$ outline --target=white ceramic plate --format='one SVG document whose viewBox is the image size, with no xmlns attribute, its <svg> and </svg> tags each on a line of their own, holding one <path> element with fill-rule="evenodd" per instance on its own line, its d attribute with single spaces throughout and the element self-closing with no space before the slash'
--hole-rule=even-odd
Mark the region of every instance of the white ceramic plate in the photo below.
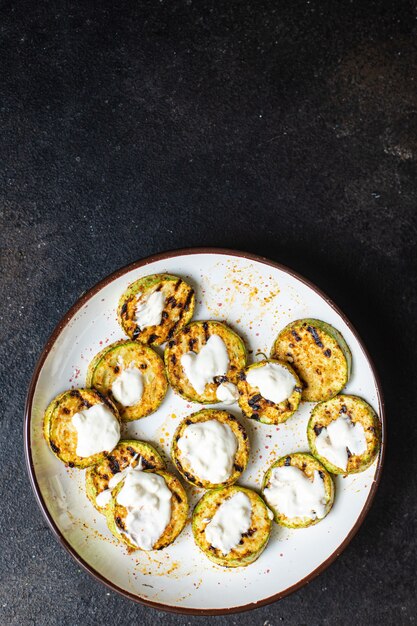
<svg viewBox="0 0 417 626">
<path fill-rule="evenodd" d="M 171 547 L 159 552 L 139 552 L 129 555 L 111 536 L 104 519 L 91 505 L 84 492 L 84 471 L 66 468 L 50 451 L 42 435 L 43 411 L 56 394 L 74 386 L 84 386 L 88 362 L 104 345 L 125 337 L 115 317 L 118 298 L 131 282 L 147 274 L 165 272 L 181 276 L 194 286 L 197 296 L 194 319 L 218 319 L 227 321 L 247 342 L 250 360 L 257 360 L 257 351 L 268 353 L 278 332 L 290 321 L 305 317 L 319 318 L 333 325 L 342 332 L 353 354 L 353 373 L 345 391 L 363 397 L 376 409 L 384 425 L 383 402 L 373 366 L 357 334 L 341 312 L 313 285 L 287 268 L 248 254 L 216 249 L 191 249 L 163 254 L 130 265 L 100 282 L 80 299 L 58 325 L 44 349 L 33 377 L 27 400 L 25 440 L 29 474 L 40 506 L 55 535 L 83 567 L 107 585 L 132 599 L 163 609 L 197 613 L 218 613 L 249 609 L 278 599 L 305 584 L 332 562 L 348 543 L 362 522 L 371 504 L 381 473 L 384 442 L 379 457 L 366 472 L 348 477 L 336 477 L 336 499 L 331 513 L 320 523 L 307 529 L 291 530 L 274 525 L 269 545 L 258 560 L 248 567 L 228 570 L 211 563 L 195 546 L 189 524 Z M 229 410 L 244 422 L 250 436 L 251 450 L 250 464 L 238 483 L 259 490 L 264 471 L 276 459 L 287 453 L 307 450 L 306 426 L 312 404 L 305 403 L 286 424 L 276 427 L 244 420 L 236 404 Z M 181 419 L 200 408 L 199 404 L 187 403 L 170 389 L 161 407 L 155 414 L 126 426 L 123 434 L 152 442 L 169 457 L 170 438 Z M 187 487 L 192 506 L 203 492 Z"/>
</svg>

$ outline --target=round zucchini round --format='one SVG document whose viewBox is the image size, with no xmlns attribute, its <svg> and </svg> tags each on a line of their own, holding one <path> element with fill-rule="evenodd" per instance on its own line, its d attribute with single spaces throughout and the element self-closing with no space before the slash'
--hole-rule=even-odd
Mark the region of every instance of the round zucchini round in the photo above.
<svg viewBox="0 0 417 626">
<path fill-rule="evenodd" d="M 236 384 L 241 370 L 245 368 L 246 362 L 246 350 L 243 340 L 225 324 L 217 321 L 196 321 L 189 324 L 184 328 L 172 339 L 168 343 L 165 349 L 164 358 L 169 381 L 174 391 L 187 400 L 207 404 L 219 403 L 216 393 L 218 386 L 222 383 L 228 382 Z M 181 363 L 181 357 L 189 352 L 198 353 L 213 334 L 219 336 L 225 344 L 229 359 L 229 367 L 225 375 L 215 377 L 212 383 L 207 384 L 202 394 L 197 393 L 186 376 Z"/>
<path fill-rule="evenodd" d="M 94 389 L 72 389 L 64 392 L 55 397 L 48 406 L 44 415 L 44 436 L 53 453 L 68 466 L 83 469 L 101 462 L 111 450 L 105 451 L 86 457 L 79 457 L 76 452 L 78 437 L 76 428 L 72 423 L 73 415 L 96 404 L 105 404 L 112 412 L 120 423 L 120 418 L 117 408 L 110 398 L 104 396 Z"/>
<path fill-rule="evenodd" d="M 349 379 L 351 371 L 351 354 L 349 348 L 340 332 L 328 323 L 314 319 L 302 319 L 291 323 L 280 332 L 271 350 L 271 357 L 289 363 L 297 373 L 303 385 L 302 399 L 306 401 L 322 401 L 331 398 L 344 388 Z"/>
<path fill-rule="evenodd" d="M 260 555 L 267 545 L 271 530 L 271 521 L 268 509 L 262 497 L 252 490 L 235 485 L 207 491 L 201 498 L 194 509 L 192 521 L 192 529 L 195 541 L 197 545 L 209 559 L 219 565 L 226 567 L 244 567 L 254 562 Z M 221 550 L 211 545 L 206 536 L 206 529 L 220 506 L 227 500 L 239 492 L 243 492 L 250 500 L 252 510 L 250 528 L 241 537 L 240 543 L 227 554 L 223 554 Z"/>
<path fill-rule="evenodd" d="M 154 470 L 165 469 L 165 464 L 159 453 L 149 444 L 145 442 L 136 440 L 121 440 L 110 454 L 100 463 L 87 469 L 86 474 L 86 493 L 95 508 L 100 512 L 105 514 L 107 507 L 100 507 L 97 503 L 96 499 L 98 495 L 109 488 L 109 482 L 113 476 L 124 471 L 130 466 L 135 467 L 140 463 L 144 469 Z"/>
<path fill-rule="evenodd" d="M 279 525 L 291 528 L 302 528 L 317 524 L 329 513 L 333 505 L 334 499 L 334 484 L 330 475 L 322 464 L 309 453 L 293 453 L 282 457 L 271 465 L 265 474 L 262 486 L 262 493 L 269 508 L 274 512 L 274 519 Z M 320 477 L 323 481 L 326 500 L 325 505 L 325 516 L 313 519 L 308 517 L 297 517 L 289 518 L 272 506 L 264 492 L 266 488 L 270 485 L 271 474 L 276 467 L 290 466 L 295 467 L 302 471 L 310 481 L 313 481 L 315 471 L 319 472 Z"/>
<path fill-rule="evenodd" d="M 149 415 L 158 409 L 167 392 L 168 384 L 163 359 L 150 347 L 131 340 L 121 340 L 106 347 L 95 356 L 89 365 L 87 373 L 86 383 L 88 387 L 94 387 L 104 395 L 109 396 L 117 407 L 122 421 L 132 421 Z M 142 373 L 143 393 L 139 402 L 131 406 L 125 406 L 116 400 L 112 393 L 112 386 L 125 367 L 132 366 Z"/>
<path fill-rule="evenodd" d="M 234 416 L 225 411 L 210 409 L 205 409 L 190 415 L 181 422 L 174 433 L 171 448 L 171 454 L 173 462 L 178 470 L 187 482 L 198 487 L 208 489 L 231 485 L 236 482 L 245 469 L 247 465 L 249 457 L 249 441 L 248 436 L 244 428 Z M 230 477 L 222 483 L 215 484 L 198 476 L 182 454 L 178 446 L 178 441 L 190 425 L 200 422 L 206 422 L 214 419 L 222 424 L 227 424 L 233 433 L 237 441 L 237 448 Z"/>
<path fill-rule="evenodd" d="M 307 428 L 307 436 L 311 452 L 326 468 L 330 472 L 334 474 L 351 474 L 364 471 L 372 464 L 380 448 L 381 428 L 378 417 L 373 409 L 366 401 L 359 397 L 351 395 L 341 394 L 327 401 L 317 404 L 312 411 Z M 316 440 L 323 428 L 327 427 L 330 423 L 342 416 L 347 416 L 353 424 L 358 423 L 363 426 L 367 447 L 366 451 L 361 455 L 353 454 L 348 450 L 348 456 L 347 469 L 339 468 L 317 452 Z"/>
<path fill-rule="evenodd" d="M 297 409 L 301 400 L 302 386 L 299 377 L 291 366 L 285 362 L 272 359 L 261 361 L 253 364 L 246 368 L 243 376 L 241 375 L 237 384 L 240 396 L 238 402 L 241 409 L 246 417 L 259 421 L 266 424 L 277 424 L 285 422 L 288 418 L 292 416 Z M 295 380 L 295 385 L 292 393 L 288 398 L 277 404 L 263 397 L 257 387 L 253 387 L 247 382 L 246 377 L 247 373 L 251 370 L 265 366 L 268 363 L 275 363 L 281 366 L 291 373 Z"/>
<path fill-rule="evenodd" d="M 120 298 L 117 311 L 118 320 L 124 331 L 131 339 L 147 344 L 160 345 L 173 337 L 175 333 L 190 321 L 194 312 L 195 300 L 194 290 L 181 278 L 168 274 L 154 274 L 139 279 L 130 285 Z M 155 325 L 139 327 L 136 320 L 136 308 L 139 302 L 144 301 L 153 293 L 159 291 L 163 293 L 165 300 L 160 323 Z"/>
<path fill-rule="evenodd" d="M 168 488 L 172 492 L 171 503 L 171 518 L 163 533 L 153 546 L 152 550 L 160 550 L 171 544 L 181 532 L 186 524 L 188 512 L 188 502 L 187 495 L 180 481 L 172 474 L 164 470 L 144 470 L 147 472 L 156 474 L 163 477 Z M 125 533 L 125 522 L 128 512 L 126 508 L 117 502 L 117 496 L 124 484 L 124 479 L 112 490 L 112 498 L 106 510 L 106 519 L 108 527 L 115 537 L 127 546 L 131 552 L 142 549 L 131 541 Z"/>
</svg>

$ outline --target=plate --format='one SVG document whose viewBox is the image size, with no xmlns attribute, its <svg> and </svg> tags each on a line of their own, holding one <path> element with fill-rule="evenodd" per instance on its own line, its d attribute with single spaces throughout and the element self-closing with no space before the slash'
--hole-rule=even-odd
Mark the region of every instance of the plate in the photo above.
<svg viewBox="0 0 417 626">
<path fill-rule="evenodd" d="M 380 478 L 384 448 L 384 411 L 381 391 L 373 365 L 358 335 L 341 311 L 316 287 L 290 269 L 256 256 L 236 251 L 213 249 L 188 249 L 165 253 L 136 262 L 107 277 L 82 296 L 59 323 L 45 346 L 34 373 L 28 395 L 25 420 L 25 445 L 28 470 L 39 505 L 54 534 L 81 566 L 112 589 L 132 599 L 159 609 L 198 614 L 214 614 L 251 609 L 279 599 L 310 581 L 338 556 L 358 529 L 370 507 Z M 137 552 L 130 555 L 111 536 L 104 519 L 93 507 L 84 493 L 84 471 L 67 468 L 51 454 L 42 434 L 43 413 L 51 398 L 71 386 L 83 386 L 89 361 L 104 345 L 125 337 L 115 317 L 119 297 L 130 283 L 143 275 L 166 272 L 184 277 L 195 288 L 197 297 L 194 319 L 217 319 L 226 321 L 245 339 L 251 362 L 263 357 L 258 353 L 269 354 L 274 338 L 287 323 L 298 318 L 313 317 L 329 322 L 341 331 L 352 351 L 354 371 L 345 391 L 362 396 L 374 407 L 382 420 L 383 440 L 379 456 L 368 470 L 360 474 L 335 478 L 336 496 L 332 512 L 317 525 L 305 529 L 291 530 L 274 525 L 269 545 L 259 559 L 247 568 L 225 569 L 210 562 L 195 546 L 189 523 L 173 545 L 160 552 Z M 237 406 L 229 407 L 229 411 L 245 423 L 251 441 L 251 460 L 238 483 L 259 490 L 264 471 L 274 460 L 287 453 L 307 450 L 306 426 L 313 403 L 305 403 L 288 422 L 277 427 L 260 424 L 243 418 Z M 152 415 L 124 426 L 124 434 L 153 442 L 168 456 L 172 434 L 181 419 L 200 408 L 199 404 L 187 403 L 170 389 L 159 410 Z M 203 492 L 186 486 L 192 506 Z"/>
</svg>

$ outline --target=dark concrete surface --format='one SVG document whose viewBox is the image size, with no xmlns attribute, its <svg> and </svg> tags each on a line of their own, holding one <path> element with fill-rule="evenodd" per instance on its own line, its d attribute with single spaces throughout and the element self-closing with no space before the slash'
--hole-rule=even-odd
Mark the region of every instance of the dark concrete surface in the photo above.
<svg viewBox="0 0 417 626">
<path fill-rule="evenodd" d="M 202 624 L 205 619 L 159 613 L 128 601 L 107 590 L 79 568 L 51 536 L 32 495 L 23 457 L 22 424 L 25 395 L 37 357 L 55 324 L 83 291 L 121 265 L 158 251 L 186 246 L 211 245 L 254 251 L 288 265 L 312 279 L 340 305 L 358 329 L 373 356 L 381 376 L 387 404 L 389 446 L 383 480 L 371 512 L 353 542 L 332 567 L 304 589 L 278 603 L 245 615 L 212 618 L 212 624 L 274 625 L 411 624 L 417 621 L 416 524 L 417 519 L 415 374 L 416 344 L 417 139 L 416 12 L 413 2 L 295 0 L 291 2 L 164 0 L 125 2 L 24 1 L 1 3 L 0 30 L 0 189 L 1 249 L 0 350 L 1 390 L 0 623 L 5 625 Z"/>
</svg>

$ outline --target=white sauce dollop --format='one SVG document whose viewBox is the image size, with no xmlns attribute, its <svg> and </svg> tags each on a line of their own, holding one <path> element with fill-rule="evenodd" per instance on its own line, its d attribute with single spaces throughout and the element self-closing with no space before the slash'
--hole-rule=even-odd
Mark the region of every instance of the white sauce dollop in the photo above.
<svg viewBox="0 0 417 626">
<path fill-rule="evenodd" d="M 264 489 L 264 495 L 268 504 L 273 508 L 290 519 L 299 517 L 303 518 L 320 519 L 324 517 L 326 512 L 326 496 L 324 482 L 318 471 L 314 471 L 314 478 L 312 482 L 299 468 L 291 466 L 275 467 L 271 473 L 268 487 Z"/>
<path fill-rule="evenodd" d="M 318 453 L 337 467 L 346 470 L 348 462 L 348 455 L 347 448 L 353 454 L 360 455 L 367 451 L 367 443 L 364 429 L 361 423 L 354 423 L 346 416 L 340 416 L 321 431 L 316 440 L 316 446 Z"/>
<path fill-rule="evenodd" d="M 236 385 L 230 382 L 225 382 L 220 384 L 217 388 L 216 393 L 217 399 L 225 404 L 232 404 L 236 402 L 239 397 L 239 393 L 237 389 Z"/>
<path fill-rule="evenodd" d="M 261 395 L 266 399 L 278 404 L 290 397 L 296 385 L 296 381 L 293 375 L 284 367 L 276 363 L 265 363 L 267 364 L 255 368 L 249 369 L 246 374 L 246 380 L 250 386 L 258 388 Z"/>
<path fill-rule="evenodd" d="M 147 298 L 143 299 L 140 293 L 139 294 L 136 307 L 136 321 L 140 329 L 142 329 L 146 327 L 160 325 L 162 318 L 162 314 L 165 303 L 165 297 L 162 291 L 153 291 Z"/>
<path fill-rule="evenodd" d="M 136 454 L 131 460 L 129 466 L 120 472 L 113 475 L 108 484 L 108 488 L 99 493 L 96 498 L 96 504 L 100 507 L 104 508 L 108 505 L 111 500 L 111 492 L 120 481 L 130 472 L 134 470 L 141 470 L 143 466 L 142 462 L 142 458 L 139 459 L 139 463 L 134 467 L 133 466 L 134 461 L 138 458 L 139 454 Z"/>
<path fill-rule="evenodd" d="M 221 376 L 226 374 L 229 366 L 229 358 L 226 346 L 222 339 L 217 335 L 211 335 L 206 343 L 196 355 L 194 352 L 188 352 L 181 357 L 181 364 L 186 375 L 191 385 L 198 394 L 203 394 L 207 383 L 212 383 L 215 376 Z"/>
<path fill-rule="evenodd" d="M 171 498 L 172 494 L 163 477 L 157 474 L 142 471 L 135 468 L 127 474 L 123 485 L 117 496 L 117 503 L 126 508 L 128 512 L 125 521 L 125 534 L 135 545 L 144 550 L 152 550 L 154 545 L 164 532 L 171 519 Z"/>
<path fill-rule="evenodd" d="M 127 368 L 124 368 L 123 362 L 119 362 L 119 366 L 122 370 L 121 372 L 114 381 L 111 388 L 112 394 L 116 401 L 120 403 L 123 406 L 128 407 L 133 406 L 140 402 L 143 394 L 143 377 L 141 371 L 131 363 Z"/>
<path fill-rule="evenodd" d="M 203 422 L 198 422 L 187 426 L 177 443 L 179 449 L 183 458 L 197 477 L 215 484 L 225 482 L 231 475 L 236 452 L 238 446 L 236 437 L 228 424 L 221 423 L 216 420 L 210 420 Z"/>
<path fill-rule="evenodd" d="M 77 432 L 77 441 L 76 454 L 84 458 L 103 451 L 111 452 L 120 440 L 120 424 L 110 409 L 105 404 L 94 404 L 93 406 L 77 413 L 72 416 L 72 422 Z"/>
<path fill-rule="evenodd" d="M 243 534 L 247 532 L 251 525 L 252 508 L 251 503 L 247 495 L 242 492 L 238 492 L 220 505 L 212 519 L 205 528 L 205 535 L 208 542 L 214 547 L 219 550 L 225 555 L 238 546 Z"/>
</svg>

